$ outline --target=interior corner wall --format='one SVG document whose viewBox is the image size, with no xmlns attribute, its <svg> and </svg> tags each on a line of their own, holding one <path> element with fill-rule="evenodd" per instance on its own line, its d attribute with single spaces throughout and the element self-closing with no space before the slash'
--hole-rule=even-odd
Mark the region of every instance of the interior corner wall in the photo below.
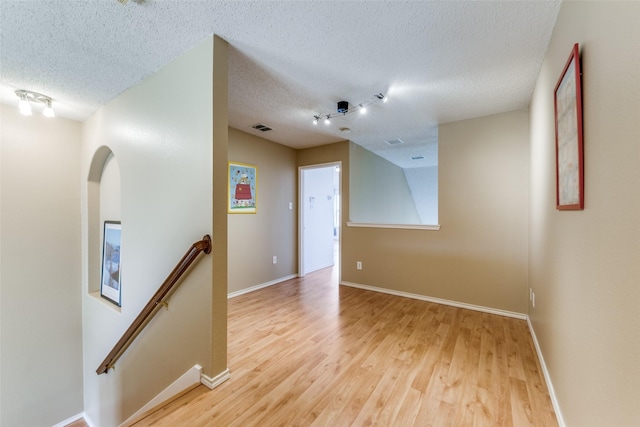
<svg viewBox="0 0 640 427">
<path fill-rule="evenodd" d="M 265 284 L 289 277 L 297 273 L 297 178 L 296 153 L 293 149 L 229 127 L 229 160 L 253 165 L 257 167 L 257 209 L 255 214 L 228 214 L 228 236 L 229 270 L 228 289 L 229 293 Z M 273 264 L 272 256 L 277 256 L 277 264 Z"/>
<path fill-rule="evenodd" d="M 92 423 L 101 426 L 115 426 L 126 419 L 196 364 L 200 364 L 206 373 L 210 372 L 212 357 L 212 256 L 201 254 L 170 297 L 168 310 L 161 309 L 107 374 L 97 375 L 96 368 L 146 304 L 190 246 L 207 234 L 212 234 L 213 56 L 213 39 L 209 38 L 162 69 L 108 103 L 83 123 L 81 156 L 83 264 L 82 280 L 84 375 L 84 411 Z M 122 306 L 119 310 L 107 300 L 88 292 L 96 286 L 90 283 L 89 264 L 88 235 L 102 231 L 88 228 L 97 225 L 88 218 L 87 194 L 89 170 L 95 154 L 104 151 L 105 145 L 112 151 L 119 165 L 121 182 L 121 217 L 122 225 L 121 262 Z"/>
<path fill-rule="evenodd" d="M 350 147 L 351 172 L 349 177 L 350 185 L 350 202 L 351 210 L 350 221 L 360 223 L 397 224 L 421 224 L 420 218 L 403 169 L 361 146 L 351 142 Z"/>
<path fill-rule="evenodd" d="M 20 115 L 15 107 L 0 106 L 0 363 L 0 426 L 50 426 L 83 412 L 82 363 L 80 205 L 80 123 L 62 118 L 49 119 L 38 115 L 27 117 Z"/>
<path fill-rule="evenodd" d="M 438 165 L 413 168 L 408 168 L 403 170 L 412 195 L 420 220 L 420 224 L 435 225 L 439 224 L 438 217 Z"/>
<path fill-rule="evenodd" d="M 637 311 L 640 301 L 640 164 L 640 25 L 640 2 L 582 2 L 564 1 L 561 7 L 549 47 L 537 81 L 531 106 L 530 284 L 536 296 L 536 307 L 529 306 L 529 313 L 565 424 L 569 426 L 639 426 L 638 397 L 640 390 L 640 318 Z M 585 186 L 585 207 L 583 211 L 559 211 L 555 209 L 555 141 L 553 91 L 575 42 L 581 44 Z"/>
<path fill-rule="evenodd" d="M 522 110 L 441 125 L 439 129 L 439 219 L 441 226 L 440 231 L 424 230 L 347 227 L 343 233 L 342 276 L 343 281 L 519 313 L 527 313 L 528 246 L 528 141 L 529 137 L 528 112 Z M 356 270 L 356 261 L 363 261 L 363 270 Z"/>
</svg>

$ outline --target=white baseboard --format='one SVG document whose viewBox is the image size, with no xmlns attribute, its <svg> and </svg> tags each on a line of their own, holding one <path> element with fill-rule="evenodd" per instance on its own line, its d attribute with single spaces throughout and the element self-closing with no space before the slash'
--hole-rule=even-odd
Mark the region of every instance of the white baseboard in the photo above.
<svg viewBox="0 0 640 427">
<path fill-rule="evenodd" d="M 56 424 L 51 427 L 64 427 L 74 422 L 84 418 L 84 413 L 80 413 Z"/>
<path fill-rule="evenodd" d="M 533 340 L 543 373 L 550 396 L 551 401 L 554 408 L 555 413 L 559 427 L 566 427 L 555 392 L 549 373 L 547 369 L 545 361 L 534 330 L 531 322 L 529 317 L 527 315 L 527 321 L 529 328 L 529 330 Z"/>
<path fill-rule="evenodd" d="M 175 398 L 183 394 L 194 387 L 199 384 L 202 373 L 202 366 L 196 365 L 176 380 L 159 394 L 140 409 L 120 425 L 123 426 L 130 425 L 149 412 Z"/>
<path fill-rule="evenodd" d="M 232 292 L 228 294 L 228 299 L 229 299 L 248 293 L 267 287 L 298 277 L 298 275 L 290 275 L 280 278 L 267 282 L 247 288 L 238 291 Z"/>
<path fill-rule="evenodd" d="M 349 282 L 343 281 L 342 280 L 341 285 L 393 295 L 451 306 L 503 316 L 525 320 L 527 319 L 527 315 L 523 313 L 519 313 L 510 311 L 475 305 L 437 298 L 394 290 Z"/>
<path fill-rule="evenodd" d="M 211 389 L 213 389 L 224 382 L 230 378 L 230 372 L 228 368 L 227 369 L 216 376 L 216 377 L 212 378 L 202 374 L 200 378 L 200 383 L 206 386 Z"/>
<path fill-rule="evenodd" d="M 90 419 L 86 413 L 83 413 L 82 416 L 84 419 L 84 420 L 88 426 L 89 427 L 97 427 L 97 425 Z"/>
</svg>

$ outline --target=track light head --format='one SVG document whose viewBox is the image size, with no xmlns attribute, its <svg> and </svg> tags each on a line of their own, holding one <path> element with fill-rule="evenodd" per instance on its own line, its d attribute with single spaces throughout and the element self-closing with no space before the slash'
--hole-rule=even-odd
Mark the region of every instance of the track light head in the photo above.
<svg viewBox="0 0 640 427">
<path fill-rule="evenodd" d="M 49 99 L 46 103 L 46 106 L 43 111 L 43 115 L 46 117 L 51 118 L 55 117 L 55 114 L 53 109 L 51 106 L 51 102 Z"/>
<path fill-rule="evenodd" d="M 26 98 L 27 97 L 22 97 L 19 102 L 18 106 L 19 108 L 19 112 L 23 115 L 28 116 L 32 115 L 32 111 L 31 106 L 29 102 Z"/>
</svg>

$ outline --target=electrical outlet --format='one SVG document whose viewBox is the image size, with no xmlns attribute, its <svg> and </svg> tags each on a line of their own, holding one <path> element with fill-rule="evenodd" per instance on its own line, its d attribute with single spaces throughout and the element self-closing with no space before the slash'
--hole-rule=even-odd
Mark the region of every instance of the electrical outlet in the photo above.
<svg viewBox="0 0 640 427">
<path fill-rule="evenodd" d="M 357 271 L 358 270 L 362 270 L 362 263 L 361 261 L 357 261 L 356 264 Z"/>
<path fill-rule="evenodd" d="M 277 264 L 277 256 L 273 256 L 273 264 Z"/>
<path fill-rule="evenodd" d="M 532 292 L 532 307 L 535 308 L 535 293 Z"/>
<path fill-rule="evenodd" d="M 289 210 L 292 210 L 293 209 L 293 205 L 292 202 L 289 202 L 288 206 Z"/>
</svg>

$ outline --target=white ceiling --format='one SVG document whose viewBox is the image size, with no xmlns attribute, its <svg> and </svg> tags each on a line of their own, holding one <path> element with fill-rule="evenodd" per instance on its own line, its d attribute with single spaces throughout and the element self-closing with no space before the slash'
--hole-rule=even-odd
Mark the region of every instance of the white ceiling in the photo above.
<svg viewBox="0 0 640 427">
<path fill-rule="evenodd" d="M 433 163 L 438 124 L 528 107 L 561 1 L 205 1 L 133 0 L 123 5 L 117 0 L 52 1 L 0 0 L 0 102 L 17 106 L 16 88 L 37 91 L 52 97 L 57 115 L 81 121 L 113 98 L 214 33 L 230 43 L 229 125 L 294 148 L 314 146 L 349 139 L 407 168 Z M 345 100 L 354 106 L 381 92 L 388 96 L 390 102 L 373 104 L 366 115 L 350 114 L 333 120 L 330 125 L 312 125 L 313 115 L 335 113 L 337 101 Z M 405 144 L 393 150 L 383 141 L 400 138 Z M 259 122 L 274 129 L 263 133 L 249 127 Z M 407 160 L 421 154 L 424 161 Z M 344 127 L 350 128 L 348 135 L 339 129 Z"/>
</svg>

